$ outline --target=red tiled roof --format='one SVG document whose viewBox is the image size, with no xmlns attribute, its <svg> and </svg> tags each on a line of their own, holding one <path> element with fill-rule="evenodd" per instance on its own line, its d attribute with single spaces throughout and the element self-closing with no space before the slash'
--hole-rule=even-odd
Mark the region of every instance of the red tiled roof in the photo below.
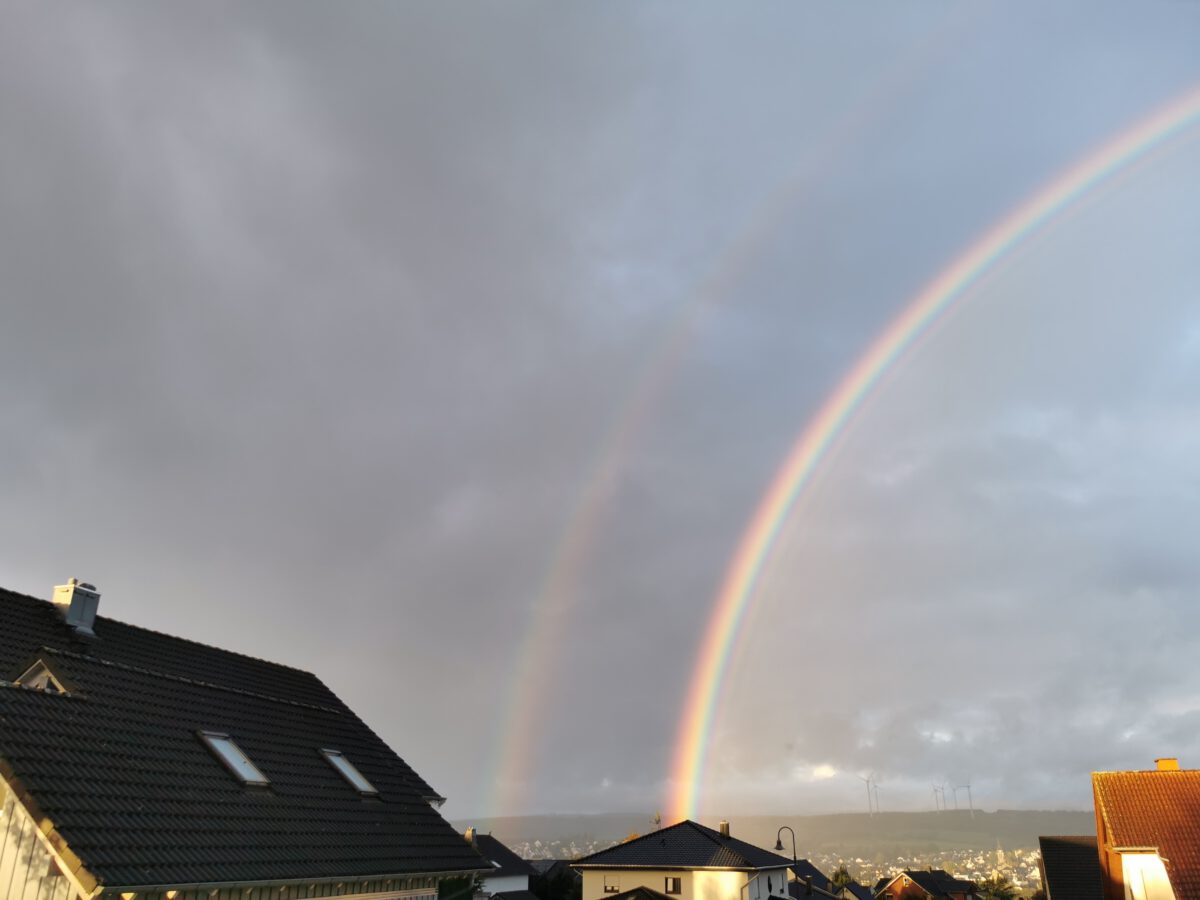
<svg viewBox="0 0 1200 900">
<path fill-rule="evenodd" d="M 1200 900 L 1200 770 L 1097 772 L 1092 775 L 1097 809 L 1103 820 L 1111 847 L 1155 847 L 1163 859 L 1176 896 L 1180 900 Z"/>
</svg>

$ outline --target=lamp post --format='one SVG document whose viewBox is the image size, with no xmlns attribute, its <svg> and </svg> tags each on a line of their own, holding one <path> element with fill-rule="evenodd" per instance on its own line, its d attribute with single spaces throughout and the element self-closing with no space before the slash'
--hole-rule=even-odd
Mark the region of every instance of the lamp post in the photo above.
<svg viewBox="0 0 1200 900">
<path fill-rule="evenodd" d="M 783 830 L 788 830 L 791 836 L 793 851 L 793 863 L 797 862 L 795 835 L 793 829 L 789 826 L 784 825 L 780 827 L 777 833 L 777 842 L 774 848 L 777 851 L 781 852 L 785 849 L 781 837 Z"/>
</svg>

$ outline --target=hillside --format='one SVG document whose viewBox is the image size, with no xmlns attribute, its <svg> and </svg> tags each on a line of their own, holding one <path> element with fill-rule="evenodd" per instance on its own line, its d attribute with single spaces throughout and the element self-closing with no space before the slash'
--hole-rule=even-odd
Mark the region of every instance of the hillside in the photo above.
<svg viewBox="0 0 1200 900">
<path fill-rule="evenodd" d="M 876 856 L 919 855 L 952 850 L 994 850 L 998 843 L 1006 848 L 1034 848 L 1040 834 L 1094 834 L 1095 824 L 1092 811 L 1053 811 L 1001 810 L 992 812 L 953 810 L 941 812 L 885 812 L 874 816 L 858 813 L 819 815 L 733 817 L 730 824 L 734 835 L 763 847 L 773 847 L 779 826 L 787 825 L 794 829 L 799 856 L 831 854 L 869 859 Z M 632 833 L 643 833 L 654 828 L 645 815 L 582 815 L 509 817 L 456 823 L 461 829 L 471 825 L 493 833 L 508 845 L 559 842 L 584 847 L 605 846 Z M 789 854 L 791 839 L 785 835 Z"/>
</svg>

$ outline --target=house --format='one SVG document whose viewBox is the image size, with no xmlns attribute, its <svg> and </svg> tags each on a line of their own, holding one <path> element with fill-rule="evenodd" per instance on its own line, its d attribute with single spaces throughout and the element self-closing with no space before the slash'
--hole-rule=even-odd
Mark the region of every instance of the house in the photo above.
<svg viewBox="0 0 1200 900">
<path fill-rule="evenodd" d="M 795 860 L 789 867 L 790 881 L 787 887 L 788 893 L 791 897 L 798 898 L 810 896 L 814 893 L 829 897 L 835 896 L 835 889 L 830 879 L 826 876 L 808 859 Z"/>
<path fill-rule="evenodd" d="M 1104 900 L 1197 900 L 1200 896 L 1200 770 L 1181 770 L 1177 758 L 1157 759 L 1156 769 L 1147 771 L 1094 772 L 1092 776 L 1097 835 L 1097 848 Z"/>
<path fill-rule="evenodd" d="M 1040 867 L 1042 884 L 1047 900 L 1101 900 L 1101 877 L 1096 838 L 1090 836 L 1039 836 L 1040 854 Z"/>
<path fill-rule="evenodd" d="M 727 822 L 721 822 L 719 831 L 689 820 L 625 842 L 582 858 L 571 864 L 583 875 L 583 900 L 614 900 L 638 888 L 676 900 L 763 900 L 785 891 L 791 860 L 732 837 Z M 652 900 L 646 896 L 637 900 Z"/>
<path fill-rule="evenodd" d="M 316 677 L 304 671 L 152 631 L 97 615 L 100 594 L 74 579 L 55 590 L 53 603 L 0 589 L 0 899 L 17 900 L 306 900 L 333 896 L 377 900 L 435 900 L 440 879 L 483 871 L 486 864 L 436 810 L 443 799 Z"/>
<path fill-rule="evenodd" d="M 861 885 L 853 881 L 844 884 L 834 890 L 835 895 L 841 900 L 874 900 L 875 895 L 869 887 Z"/>
<path fill-rule="evenodd" d="M 505 900 L 537 900 L 530 891 L 530 879 L 537 874 L 533 867 L 491 834 L 477 834 L 475 828 L 468 828 L 465 834 L 467 842 L 492 866 L 482 874 L 484 896 L 499 897 Z"/>
<path fill-rule="evenodd" d="M 940 868 L 926 870 L 905 870 L 889 878 L 875 894 L 881 900 L 959 900 L 974 900 L 976 888 L 974 882 L 958 879 Z"/>
</svg>

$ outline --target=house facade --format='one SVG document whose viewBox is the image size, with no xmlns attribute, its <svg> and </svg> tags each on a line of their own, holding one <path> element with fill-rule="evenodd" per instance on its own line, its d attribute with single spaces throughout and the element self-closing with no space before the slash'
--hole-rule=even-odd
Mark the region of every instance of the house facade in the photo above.
<svg viewBox="0 0 1200 900">
<path fill-rule="evenodd" d="M 607 900 L 635 889 L 644 888 L 676 900 L 766 900 L 773 895 L 786 896 L 790 860 L 732 837 L 725 821 L 717 831 L 687 819 L 673 826 L 650 833 L 583 858 L 571 865 L 582 874 L 582 900 Z"/>
<path fill-rule="evenodd" d="M 53 603 L 0 589 L 0 900 L 312 900 L 334 896 L 372 900 L 435 900 L 440 880 L 484 871 L 486 863 L 436 811 L 442 798 L 316 677 L 306 672 L 144 629 L 97 615 L 99 592 L 75 581 L 56 589 Z"/>
<path fill-rule="evenodd" d="M 956 878 L 944 870 L 939 869 L 905 870 L 891 877 L 876 892 L 878 900 L 974 900 L 976 887 L 973 882 Z"/>
</svg>

